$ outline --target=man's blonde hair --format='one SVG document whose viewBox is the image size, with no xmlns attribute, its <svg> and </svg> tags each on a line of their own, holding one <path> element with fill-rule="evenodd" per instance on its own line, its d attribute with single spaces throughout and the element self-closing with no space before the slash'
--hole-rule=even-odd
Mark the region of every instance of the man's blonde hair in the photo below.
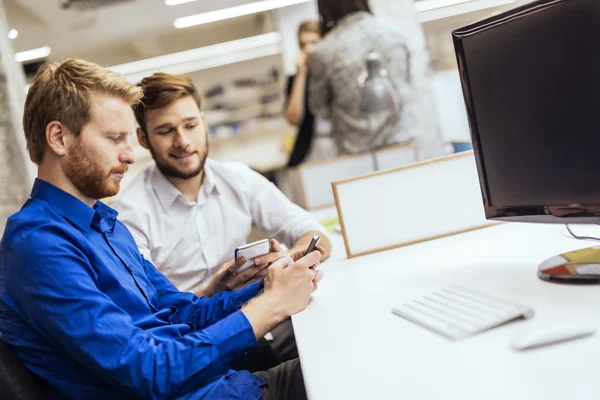
<svg viewBox="0 0 600 400">
<path fill-rule="evenodd" d="M 93 108 L 93 95 L 97 94 L 117 97 L 125 101 L 133 107 L 139 103 L 143 95 L 142 89 L 129 82 L 121 75 L 103 68 L 93 63 L 76 59 L 69 59 L 61 63 L 55 62 L 46 64 L 41 67 L 31 82 L 25 103 L 23 123 L 27 146 L 31 160 L 38 165 L 42 162 L 47 144 L 45 131 L 49 123 L 53 121 L 59 121 L 75 134 L 79 135 L 82 129 L 92 118 Z"/>
</svg>

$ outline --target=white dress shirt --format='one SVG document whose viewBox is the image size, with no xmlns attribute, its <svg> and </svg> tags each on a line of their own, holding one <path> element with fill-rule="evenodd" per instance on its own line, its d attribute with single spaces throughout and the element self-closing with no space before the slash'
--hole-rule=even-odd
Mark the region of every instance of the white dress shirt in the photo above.
<svg viewBox="0 0 600 400">
<path fill-rule="evenodd" d="M 233 258 L 235 248 L 246 244 L 253 222 L 267 234 L 290 248 L 302 236 L 311 230 L 326 233 L 325 228 L 311 217 L 306 211 L 291 202 L 268 180 L 241 163 L 233 162 L 220 163 L 207 158 L 204 170 L 205 176 L 196 201 L 191 202 L 163 176 L 154 163 L 139 173 L 112 206 L 119 212 L 118 218 L 129 228 L 142 254 L 150 261 L 176 286 L 183 291 L 194 291 L 205 285 L 223 263 Z"/>
</svg>

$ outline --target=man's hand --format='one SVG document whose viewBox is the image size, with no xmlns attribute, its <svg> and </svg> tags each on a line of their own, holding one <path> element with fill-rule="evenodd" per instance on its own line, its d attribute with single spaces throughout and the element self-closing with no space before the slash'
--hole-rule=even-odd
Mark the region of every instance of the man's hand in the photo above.
<svg viewBox="0 0 600 400">
<path fill-rule="evenodd" d="M 286 318 L 301 311 L 308 305 L 311 293 L 315 291 L 322 277 L 322 272 L 317 270 L 322 254 L 322 248 L 305 256 L 299 251 L 291 255 L 292 263 L 290 264 L 287 257 L 283 257 L 275 262 L 269 267 L 265 282 L 263 295 L 255 299 L 242 309 L 253 328 L 256 337 L 262 337 L 271 329 Z"/>
<path fill-rule="evenodd" d="M 265 281 L 265 293 L 267 293 L 273 285 L 277 286 L 278 276 L 282 273 L 281 271 L 297 264 L 302 265 L 306 264 L 308 261 L 308 269 L 312 271 L 313 275 L 312 284 L 313 282 L 314 287 L 311 293 L 315 291 L 319 282 L 322 278 L 322 272 L 317 270 L 317 269 L 320 264 L 320 258 L 313 260 L 312 257 L 320 256 L 324 253 L 324 249 L 318 246 L 317 245 L 317 250 L 305 256 L 304 255 L 304 250 L 296 252 L 290 255 L 290 259 L 285 257 L 271 265 L 267 270 L 267 275 Z"/>
<path fill-rule="evenodd" d="M 274 239 L 270 239 L 270 251 L 268 254 L 254 258 L 254 262 L 255 266 L 259 267 L 259 271 L 267 267 L 280 258 L 285 256 L 286 252 L 282 248 L 280 243 Z"/>
<path fill-rule="evenodd" d="M 237 260 L 232 259 L 221 266 L 217 272 L 206 286 L 197 291 L 195 295 L 210 297 L 224 290 L 236 290 L 264 278 L 266 275 L 266 270 L 262 271 L 267 265 L 260 267 L 255 265 L 250 267 L 238 274 L 236 272 L 246 261 L 246 257 L 242 257 Z"/>
</svg>

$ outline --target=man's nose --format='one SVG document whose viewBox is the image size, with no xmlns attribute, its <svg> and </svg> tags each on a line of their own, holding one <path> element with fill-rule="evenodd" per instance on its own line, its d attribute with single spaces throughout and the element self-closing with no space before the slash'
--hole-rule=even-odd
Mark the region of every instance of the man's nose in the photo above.
<svg viewBox="0 0 600 400">
<path fill-rule="evenodd" d="M 119 156 L 119 161 L 124 164 L 134 164 L 135 162 L 135 152 L 133 147 L 131 143 L 128 141 L 125 146 L 126 146 Z"/>
<path fill-rule="evenodd" d="M 189 144 L 189 140 L 186 134 L 183 130 L 184 129 L 178 129 L 176 133 L 174 143 L 176 147 L 184 148 L 188 146 Z"/>
</svg>

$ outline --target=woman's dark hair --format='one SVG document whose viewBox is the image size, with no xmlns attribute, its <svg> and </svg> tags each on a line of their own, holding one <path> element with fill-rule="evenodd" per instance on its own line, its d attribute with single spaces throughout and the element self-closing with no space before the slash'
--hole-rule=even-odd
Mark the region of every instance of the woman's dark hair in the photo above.
<svg viewBox="0 0 600 400">
<path fill-rule="evenodd" d="M 365 12 L 372 13 L 368 0 L 318 0 L 318 6 L 321 22 L 321 31 L 324 36 L 342 19 L 348 15 L 353 13 L 362 11 Z"/>
</svg>

